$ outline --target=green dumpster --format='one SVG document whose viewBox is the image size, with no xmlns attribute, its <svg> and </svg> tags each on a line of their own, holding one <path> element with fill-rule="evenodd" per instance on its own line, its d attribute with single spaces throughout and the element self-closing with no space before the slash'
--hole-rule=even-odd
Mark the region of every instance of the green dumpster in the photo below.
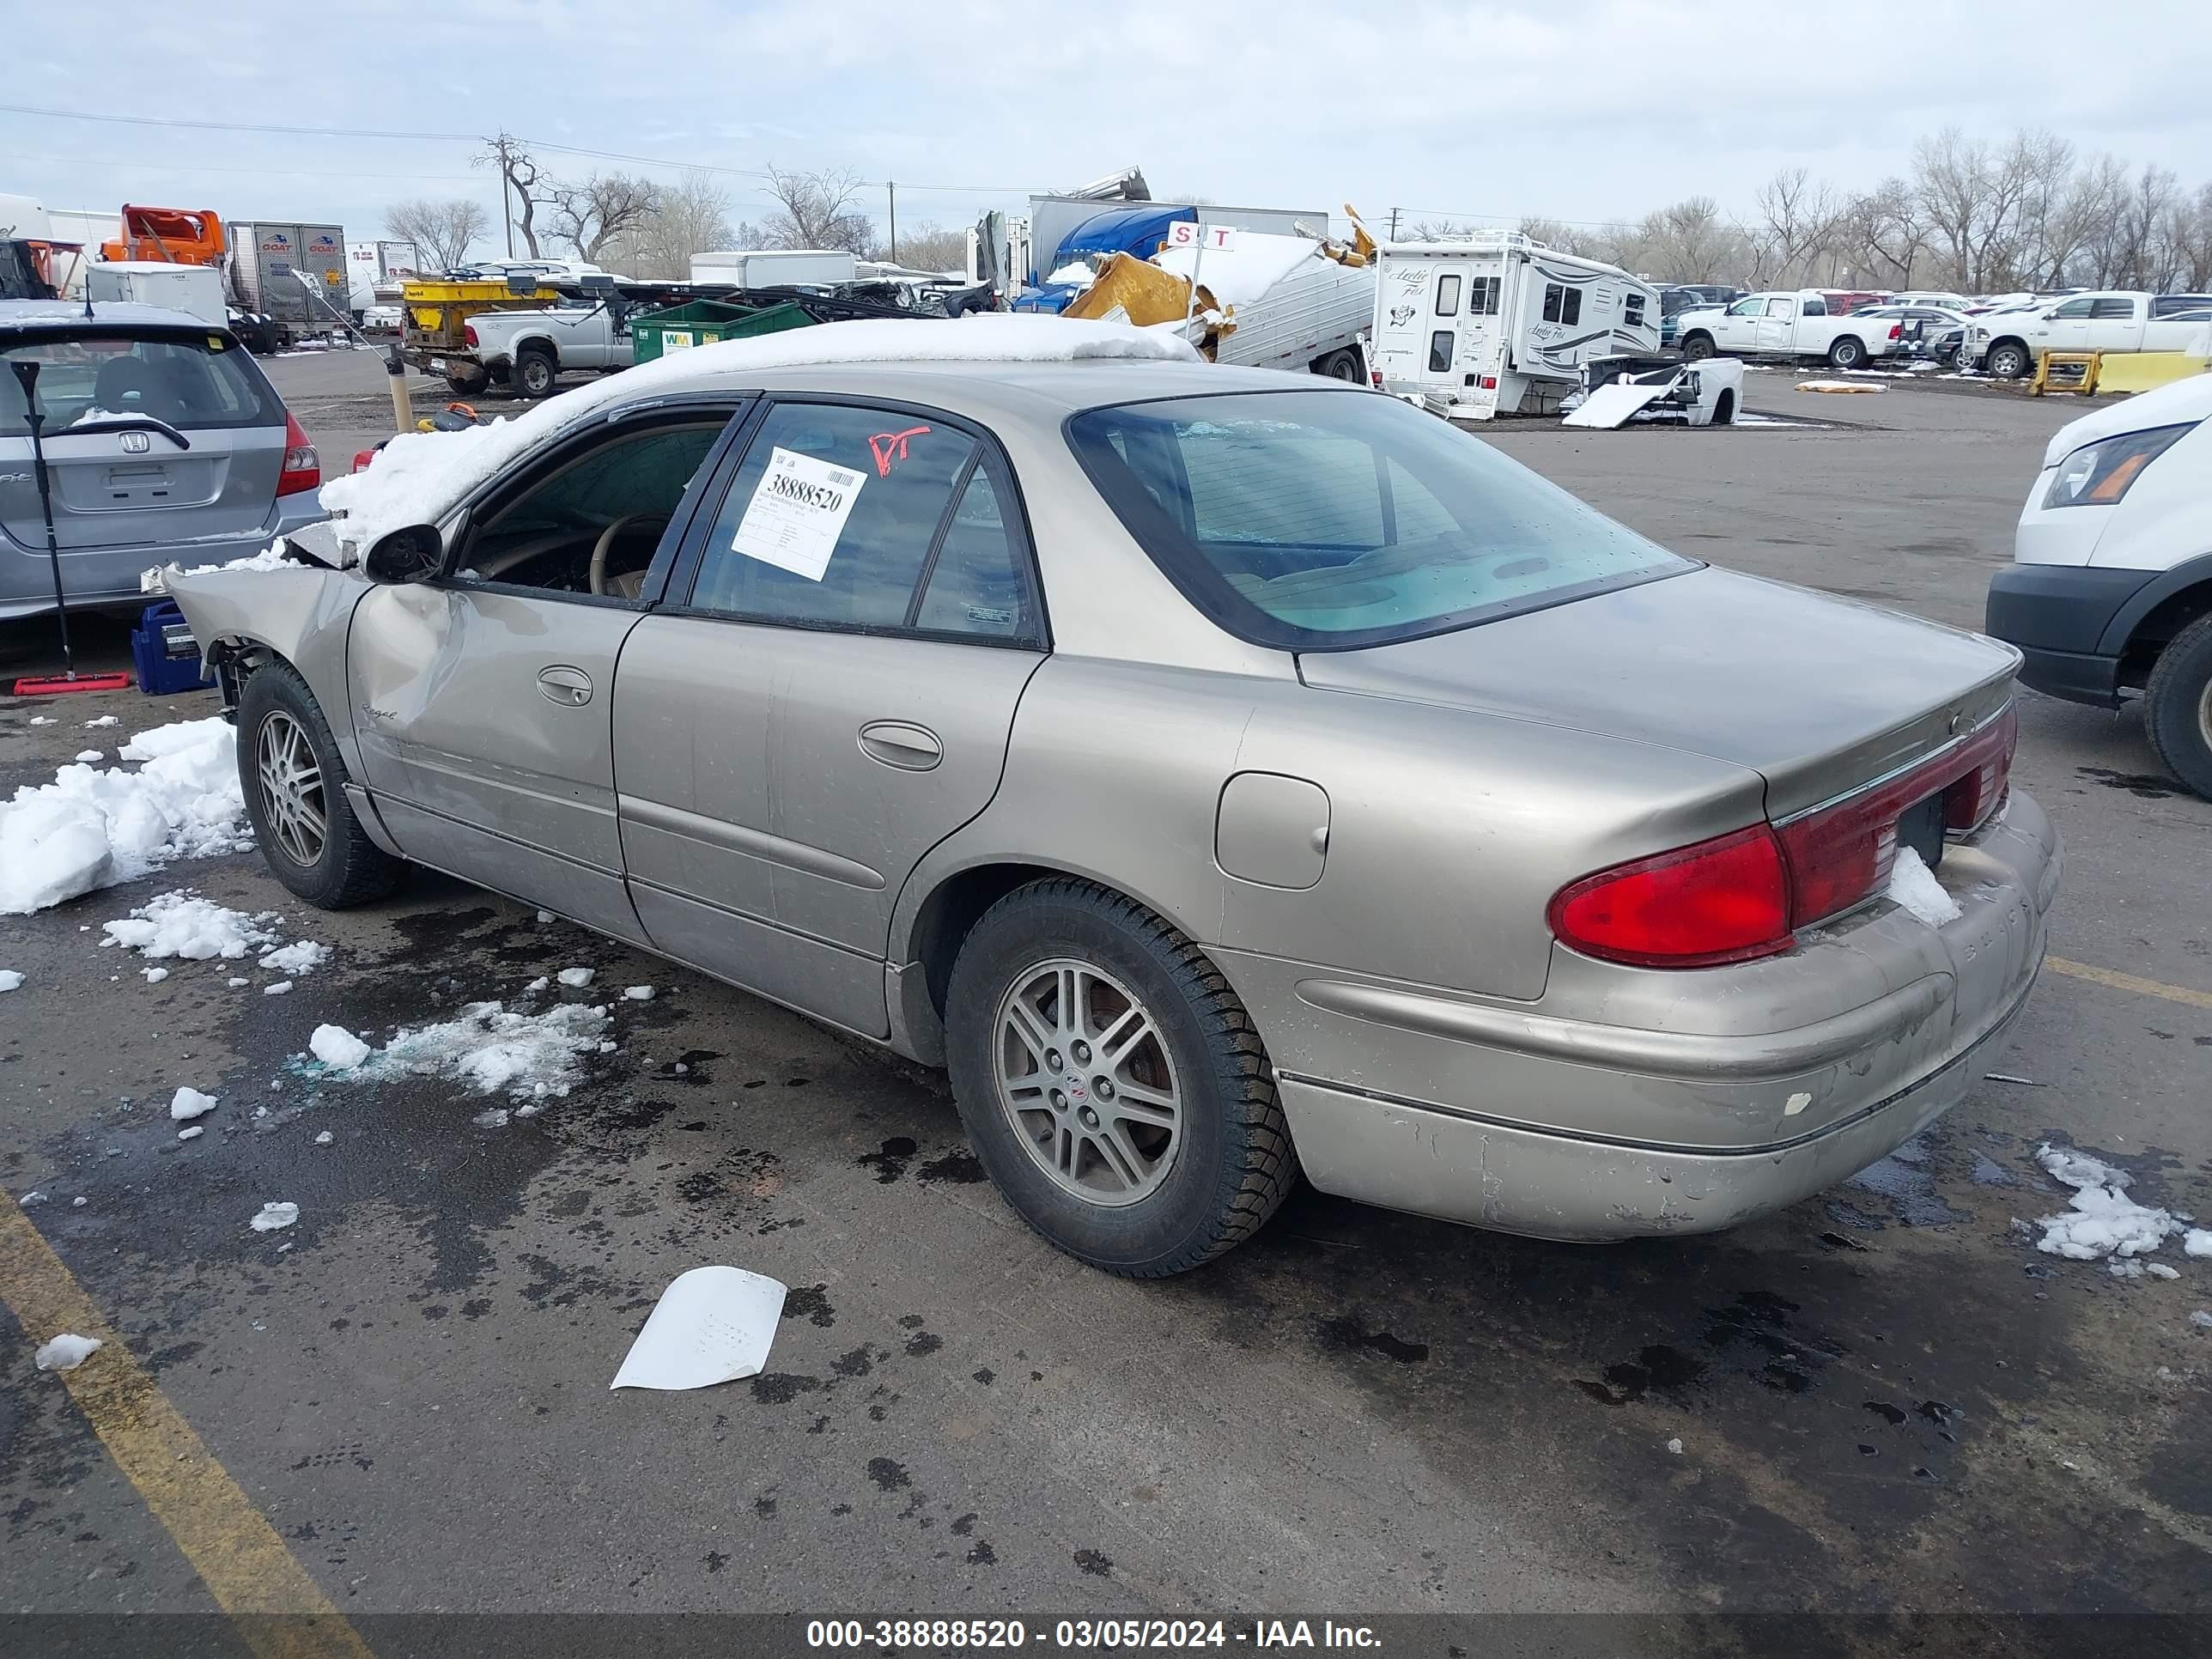
<svg viewBox="0 0 2212 1659">
<path fill-rule="evenodd" d="M 720 301 L 697 300 L 678 306 L 637 315 L 630 320 L 634 363 L 644 363 L 672 352 L 726 339 L 753 337 L 811 325 L 813 320 L 800 305 L 788 301 L 765 307 L 752 307 Z"/>
</svg>

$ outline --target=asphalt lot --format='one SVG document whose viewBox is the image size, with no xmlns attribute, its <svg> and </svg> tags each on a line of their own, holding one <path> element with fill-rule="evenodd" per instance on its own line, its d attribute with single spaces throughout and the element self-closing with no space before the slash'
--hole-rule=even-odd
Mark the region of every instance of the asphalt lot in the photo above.
<svg viewBox="0 0 2212 1659">
<path fill-rule="evenodd" d="M 1838 1650 L 1894 1650 L 1881 1620 L 2016 1613 L 2212 1612 L 2212 1261 L 2165 1283 L 2038 1255 L 2008 1224 L 2063 1207 L 2030 1155 L 2048 1137 L 2124 1164 L 2144 1200 L 2212 1216 L 2212 926 L 2204 896 L 2212 810 L 2162 780 L 2136 722 L 2026 696 L 2016 777 L 2060 823 L 2069 864 L 2047 975 L 1994 1080 L 1875 1176 L 1729 1236 L 1589 1249 L 1489 1236 L 1300 1194 L 1253 1244 L 1183 1280 L 1129 1285 L 1080 1268 L 1032 1237 L 979 1178 L 944 1085 L 726 988 L 438 877 L 344 916 L 305 915 L 249 855 L 203 860 L 0 927 L 0 963 L 28 975 L 0 1005 L 0 1190 L 50 1195 L 24 1214 L 322 1594 L 343 1612 L 957 1613 L 1636 1613 L 1635 1649 L 1701 1649 L 1711 1613 L 1833 1614 Z M 2046 436 L 2081 408 L 1997 392 L 1821 398 L 1753 374 L 1750 409 L 1843 422 L 1829 430 L 1496 431 L 1498 446 L 1684 553 L 1971 627 Z M 173 1514 L 165 1531 L 55 1378 L 32 1370 L 35 1340 L 0 1309 L 0 1608 L 50 1613 L 211 1611 Z M 481 1102 L 421 1081 L 318 1090 L 286 1066 L 319 1020 L 380 1036 L 574 963 L 660 994 L 617 1008 L 618 1049 L 544 1116 L 480 1128 Z M 793 1289 L 765 1376 L 696 1394 L 609 1393 L 605 1384 L 665 1283 L 709 1261 L 774 1274 Z M 93 946 L 100 922 L 179 884 L 249 912 L 274 908 L 337 954 L 283 999 L 225 986 L 234 964 L 185 962 L 154 986 Z M 128 693 L 39 705 L 0 697 L 0 788 L 47 778 L 112 711 L 127 731 L 213 708 Z M 382 372 L 362 355 L 276 360 L 270 371 L 337 468 L 375 427 Z M 159 1103 L 182 1083 L 225 1097 L 203 1139 L 180 1146 Z M 256 1235 L 246 1219 L 276 1198 L 301 1205 L 295 1227 Z M 8 666 L 42 660 L 35 626 L 0 635 Z M 0 1292 L 16 1302 L 25 1248 L 0 1236 Z"/>
</svg>

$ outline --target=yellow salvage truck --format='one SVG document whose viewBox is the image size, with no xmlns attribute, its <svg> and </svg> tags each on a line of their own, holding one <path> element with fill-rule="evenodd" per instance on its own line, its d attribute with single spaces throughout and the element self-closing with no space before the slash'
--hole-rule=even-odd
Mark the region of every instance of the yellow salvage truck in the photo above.
<svg viewBox="0 0 2212 1659">
<path fill-rule="evenodd" d="M 465 395 L 483 390 L 490 378 L 466 336 L 466 319 L 487 312 L 539 309 L 562 298 L 555 289 L 538 285 L 522 292 L 505 280 L 410 280 L 403 285 L 401 356 L 408 363 L 428 373 L 444 377 L 455 392 Z"/>
</svg>

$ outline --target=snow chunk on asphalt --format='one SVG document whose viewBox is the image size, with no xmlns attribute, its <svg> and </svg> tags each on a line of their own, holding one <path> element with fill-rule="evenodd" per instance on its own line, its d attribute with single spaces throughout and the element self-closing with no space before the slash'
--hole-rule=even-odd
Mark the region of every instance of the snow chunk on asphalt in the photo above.
<svg viewBox="0 0 2212 1659">
<path fill-rule="evenodd" d="M 217 1097 L 205 1094 L 187 1085 L 180 1087 L 176 1091 L 169 1107 L 169 1115 L 173 1121 L 184 1121 L 199 1117 L 214 1109 L 217 1103 Z"/>
<path fill-rule="evenodd" d="M 325 1023 L 318 1026 L 311 1036 L 310 1051 L 326 1066 L 337 1070 L 350 1070 L 360 1066 L 374 1052 L 372 1046 L 343 1028 Z"/>
<path fill-rule="evenodd" d="M 237 959 L 273 937 L 264 925 L 275 913 L 252 916 L 220 905 L 184 890 L 161 894 L 132 912 L 129 920 L 103 923 L 107 942 L 141 951 L 149 958 Z"/>
<path fill-rule="evenodd" d="M 86 1337 L 71 1333 L 62 1333 L 41 1346 L 34 1352 L 34 1364 L 38 1370 L 69 1371 L 75 1369 L 105 1345 L 101 1340 Z"/>
<path fill-rule="evenodd" d="M 2185 1236 L 2183 1246 L 2185 1255 L 2192 1257 L 2212 1257 L 2212 1230 L 2191 1228 Z"/>
<path fill-rule="evenodd" d="M 204 1127 L 195 1124 L 177 1131 L 177 1139 L 180 1141 L 187 1141 L 201 1137 L 204 1133 Z"/>
<path fill-rule="evenodd" d="M 2115 1255 L 2126 1259 L 2155 1249 L 2180 1226 L 2167 1212 L 2138 1205 L 2124 1194 L 2132 1176 L 2091 1156 L 2045 1144 L 2038 1149 L 2036 1162 L 2056 1180 L 2075 1189 L 2068 1211 L 2039 1219 L 2045 1232 L 2037 1247 L 2040 1251 L 2077 1260 L 2090 1260 Z"/>
<path fill-rule="evenodd" d="M 87 728 L 100 728 L 111 727 L 119 724 L 119 717 L 111 714 L 87 720 L 84 724 Z"/>
<path fill-rule="evenodd" d="M 325 483 L 319 495 L 342 544 L 358 551 L 393 528 L 438 520 L 468 492 L 560 429 L 612 401 L 628 402 L 704 375 L 726 377 L 733 387 L 756 371 L 771 368 L 858 362 L 1061 362 L 1108 358 L 1196 362 L 1199 355 L 1186 343 L 1122 325 L 1041 315 L 989 314 L 954 319 L 873 319 L 839 322 L 770 336 L 701 345 L 544 400 L 524 415 L 453 432 L 402 433 L 389 441 L 367 469 Z"/>
<path fill-rule="evenodd" d="M 272 982 L 262 988 L 262 994 L 265 995 L 281 995 L 289 994 L 294 988 L 295 982 L 289 979 Z"/>
<path fill-rule="evenodd" d="M 99 888 L 141 877 L 175 860 L 209 856 L 236 849 L 244 834 L 244 800 L 235 769 L 234 732 L 219 717 L 159 727 L 137 735 L 118 751 L 126 761 L 144 761 L 140 769 L 99 769 L 79 762 L 59 769 L 51 784 L 21 786 L 0 809 L 0 915 L 30 914 Z"/>
<path fill-rule="evenodd" d="M 1939 927 L 1960 918 L 1962 911 L 1915 849 L 1902 845 L 1898 849 L 1885 896 L 1930 927 Z"/>
<path fill-rule="evenodd" d="M 89 749 L 77 752 L 74 758 L 76 762 L 84 763 L 97 763 L 104 758 L 104 751 L 98 749 Z"/>
<path fill-rule="evenodd" d="M 0 969 L 0 993 L 13 992 L 23 984 L 25 977 L 21 971 L 10 969 Z"/>
<path fill-rule="evenodd" d="M 158 983 L 170 975 L 167 969 L 157 966 L 149 966 L 141 970 L 143 977 L 150 984 Z"/>
<path fill-rule="evenodd" d="M 300 1212 L 298 1204 L 288 1201 L 267 1201 L 249 1221 L 249 1224 L 256 1232 L 268 1232 L 289 1227 L 296 1222 Z"/>
<path fill-rule="evenodd" d="M 581 988 L 588 986 L 594 977 L 594 970 L 586 967 L 573 967 L 560 970 L 557 975 L 559 982 L 565 987 Z"/>
<path fill-rule="evenodd" d="M 260 966 L 287 975 L 295 975 L 311 971 L 326 963 L 333 953 L 330 946 L 312 940 L 301 939 L 291 944 L 264 951 L 258 960 Z"/>
<path fill-rule="evenodd" d="M 334 1133 L 329 1130 L 325 1130 L 317 1133 L 313 1139 L 313 1144 L 319 1146 L 327 1146 L 334 1142 Z"/>
<path fill-rule="evenodd" d="M 627 987 L 623 993 L 624 998 L 630 1000 L 647 1001 L 653 1000 L 655 994 L 655 988 L 648 984 Z"/>
<path fill-rule="evenodd" d="M 565 1096 L 577 1078 L 576 1062 L 583 1054 L 598 1052 L 610 1018 L 603 1006 L 565 1004 L 534 1016 L 512 1012 L 495 1000 L 466 1005 L 454 1019 L 413 1029 L 402 1028 L 382 1049 L 334 1081 L 375 1080 L 406 1075 L 443 1077 L 463 1082 L 479 1093 L 506 1091 L 513 1095 Z"/>
</svg>

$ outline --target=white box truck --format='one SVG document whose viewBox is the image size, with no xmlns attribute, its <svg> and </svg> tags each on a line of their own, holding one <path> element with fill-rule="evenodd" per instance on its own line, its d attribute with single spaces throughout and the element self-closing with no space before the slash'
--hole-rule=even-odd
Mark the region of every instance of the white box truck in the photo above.
<svg viewBox="0 0 2212 1659">
<path fill-rule="evenodd" d="M 94 262 L 87 267 L 84 280 L 85 296 L 96 307 L 100 301 L 128 301 L 185 313 L 218 330 L 230 327 L 222 273 L 214 266 L 149 261 Z"/>
<path fill-rule="evenodd" d="M 729 250 L 701 252 L 691 256 L 688 278 L 694 285 L 726 285 L 738 288 L 790 286 L 830 286 L 856 280 L 857 256 L 842 250 Z"/>
<path fill-rule="evenodd" d="M 1583 364 L 1597 358 L 1654 353 L 1659 347 L 1660 304 L 1656 289 L 1616 267 L 1544 246 L 1516 233 L 1483 232 L 1463 240 L 1382 244 L 1377 252 L 1371 349 L 1376 384 L 1387 392 L 1457 421 L 1484 421 L 1500 414 L 1551 413 L 1580 385 Z"/>
</svg>

